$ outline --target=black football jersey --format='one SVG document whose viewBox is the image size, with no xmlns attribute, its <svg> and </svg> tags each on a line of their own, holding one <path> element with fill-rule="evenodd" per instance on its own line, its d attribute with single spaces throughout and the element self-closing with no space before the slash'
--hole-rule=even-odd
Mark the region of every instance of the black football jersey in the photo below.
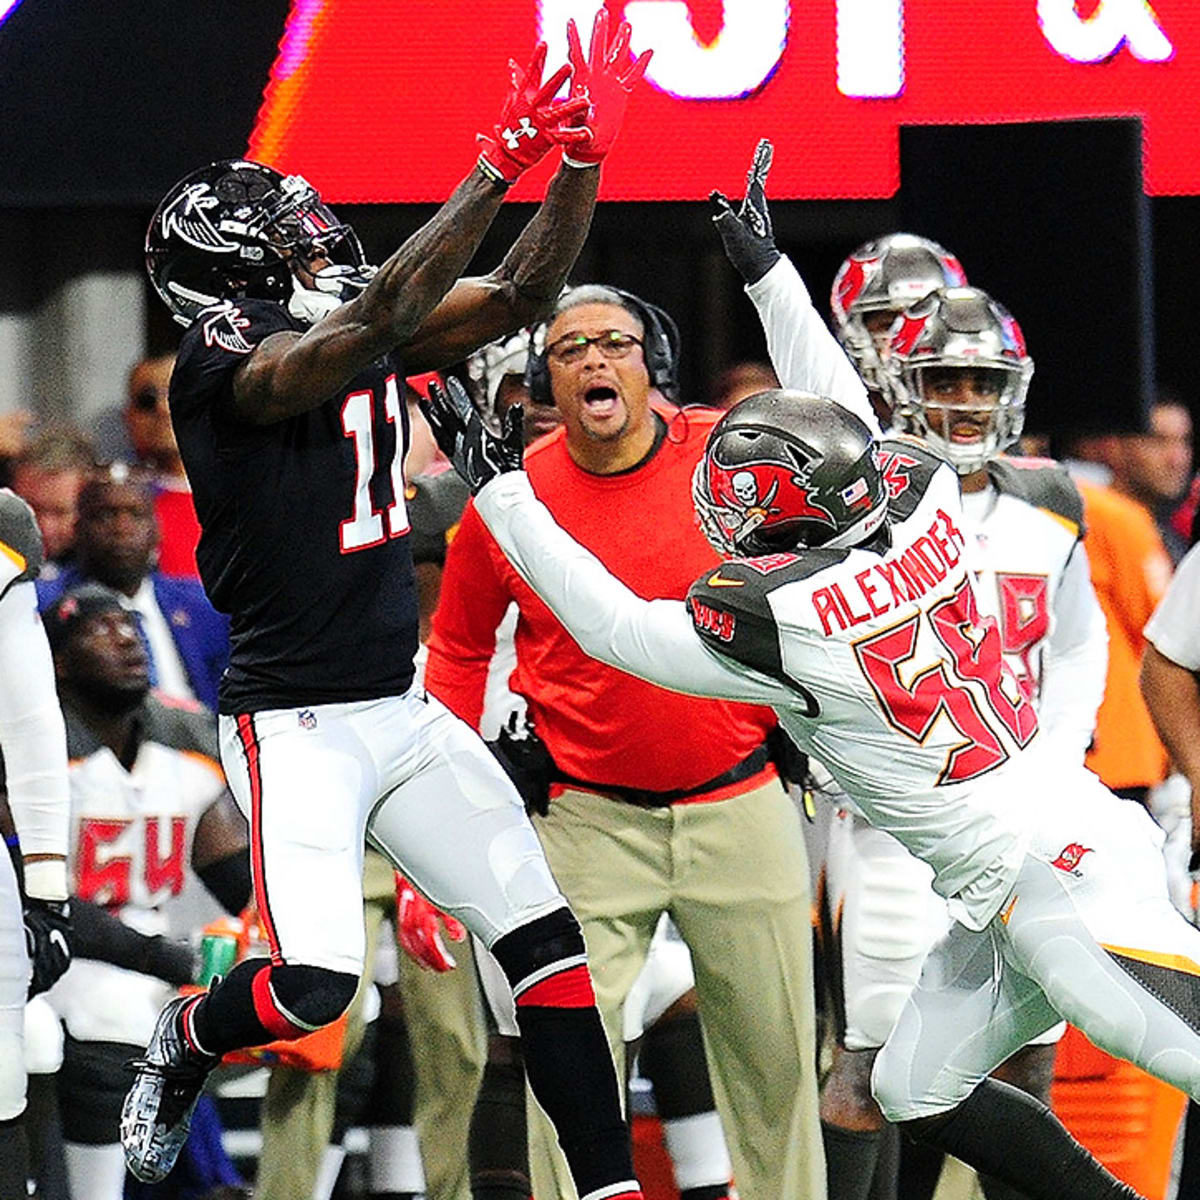
<svg viewBox="0 0 1200 1200">
<path fill-rule="evenodd" d="M 170 411 L 203 532 L 196 552 L 201 578 L 214 607 L 231 615 L 231 657 L 219 691 L 219 711 L 229 713 L 371 699 L 404 693 L 411 684 L 418 640 L 417 609 L 402 470 L 409 434 L 401 367 L 392 355 L 377 360 L 317 408 L 267 426 L 250 425 L 234 416 L 232 374 L 259 342 L 276 331 L 305 328 L 276 303 L 244 299 L 203 312 L 184 336 L 170 386 Z"/>
</svg>

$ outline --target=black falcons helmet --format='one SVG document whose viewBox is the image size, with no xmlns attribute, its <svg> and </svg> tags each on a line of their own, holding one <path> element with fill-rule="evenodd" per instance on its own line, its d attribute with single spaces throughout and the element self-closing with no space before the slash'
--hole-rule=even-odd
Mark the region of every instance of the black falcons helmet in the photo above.
<svg viewBox="0 0 1200 1200">
<path fill-rule="evenodd" d="M 772 390 L 752 395 L 735 406 L 714 427 L 693 477 L 693 499 L 705 538 L 723 555 L 753 557 L 805 548 L 853 546 L 869 538 L 886 517 L 886 495 L 875 456 L 876 443 L 864 422 L 829 399 L 798 391 Z"/>
<path fill-rule="evenodd" d="M 293 293 L 293 276 L 287 261 L 294 257 L 305 263 L 319 256 L 331 264 L 317 274 L 316 288 L 345 299 L 365 285 L 373 271 L 364 265 L 362 249 L 353 230 L 336 219 L 314 188 L 298 175 L 285 176 L 273 168 L 249 160 L 225 160 L 200 168 L 179 181 L 163 199 L 150 222 L 146 240 L 146 264 L 155 289 L 181 324 L 189 325 L 202 310 L 224 300 L 253 297 L 286 303 Z"/>
</svg>

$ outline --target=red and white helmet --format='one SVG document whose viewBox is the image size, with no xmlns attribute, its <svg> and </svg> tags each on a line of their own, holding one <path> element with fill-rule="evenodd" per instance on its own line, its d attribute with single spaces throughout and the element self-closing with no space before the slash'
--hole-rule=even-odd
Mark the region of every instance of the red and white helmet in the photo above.
<svg viewBox="0 0 1200 1200">
<path fill-rule="evenodd" d="M 896 427 L 928 440 L 963 475 L 974 473 L 1018 439 L 1023 428 L 1026 395 L 1034 369 L 1021 329 L 1009 312 L 980 289 L 959 287 L 940 290 L 909 310 L 893 326 L 884 368 Z M 986 410 L 987 422 L 981 437 L 966 441 L 951 436 L 950 419 L 955 406 L 944 404 L 932 397 L 925 377 L 928 370 L 944 368 L 996 372 L 997 402 Z"/>
<path fill-rule="evenodd" d="M 895 317 L 939 288 L 967 285 L 966 275 L 956 258 L 933 240 L 907 233 L 893 233 L 861 245 L 844 261 L 833 281 L 830 306 L 836 335 L 867 387 L 885 394 L 879 345 L 866 325 L 866 316 L 872 313 L 887 313 Z"/>
</svg>

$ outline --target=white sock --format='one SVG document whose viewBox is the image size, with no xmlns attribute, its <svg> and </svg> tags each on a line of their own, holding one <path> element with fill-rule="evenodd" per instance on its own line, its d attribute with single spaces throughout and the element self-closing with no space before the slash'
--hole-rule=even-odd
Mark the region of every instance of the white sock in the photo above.
<svg viewBox="0 0 1200 1200">
<path fill-rule="evenodd" d="M 369 1130 L 369 1176 L 372 1191 L 378 1193 L 405 1193 L 420 1194 L 424 1192 L 426 1184 L 420 1148 L 416 1131 L 410 1126 L 371 1126 Z"/>
<path fill-rule="evenodd" d="M 715 1110 L 687 1117 L 662 1121 L 664 1143 L 673 1163 L 677 1189 L 681 1191 L 693 1188 L 711 1186 L 728 1182 L 732 1174 L 732 1166 L 719 1117 Z"/>
<path fill-rule="evenodd" d="M 89 1145 L 66 1142 L 64 1146 L 66 1172 L 71 1195 L 89 1200 L 122 1200 L 126 1175 L 124 1155 L 120 1143 L 101 1145 Z"/>
</svg>

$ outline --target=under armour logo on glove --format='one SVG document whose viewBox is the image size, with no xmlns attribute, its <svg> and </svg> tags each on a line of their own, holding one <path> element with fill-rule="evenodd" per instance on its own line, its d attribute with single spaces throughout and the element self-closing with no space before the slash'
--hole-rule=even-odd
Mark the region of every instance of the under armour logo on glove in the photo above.
<svg viewBox="0 0 1200 1200">
<path fill-rule="evenodd" d="M 519 141 L 520 137 L 536 138 L 538 134 L 528 117 L 522 117 L 516 130 L 507 127 L 501 132 L 506 144 L 511 151 L 519 148 Z"/>
<path fill-rule="evenodd" d="M 537 163 L 556 145 L 584 141 L 588 136 L 586 129 L 564 128 L 588 110 L 588 100 L 575 98 L 559 101 L 552 98 L 570 76 L 571 68 L 564 64 L 543 84 L 541 80 L 547 50 L 546 43 L 539 43 L 526 71 L 510 59 L 510 89 L 500 117 L 491 134 L 476 135 L 482 149 L 478 162 L 479 169 L 496 183 L 511 184 L 527 169 Z"/>
</svg>

